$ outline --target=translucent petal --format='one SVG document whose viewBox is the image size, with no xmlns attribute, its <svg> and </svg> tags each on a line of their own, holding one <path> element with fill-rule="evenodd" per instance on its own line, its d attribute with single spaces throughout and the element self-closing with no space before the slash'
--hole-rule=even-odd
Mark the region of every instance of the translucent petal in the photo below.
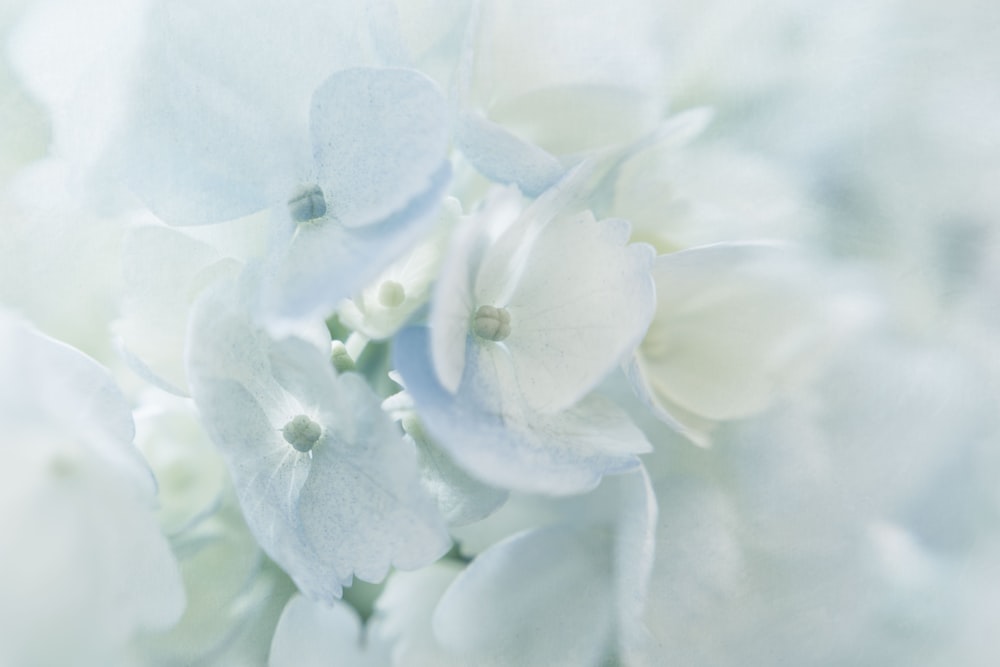
<svg viewBox="0 0 1000 667">
<path fill-rule="evenodd" d="M 521 191 L 530 196 L 537 196 L 558 181 L 566 169 L 553 155 L 523 140 L 496 124 L 476 113 L 467 112 L 461 115 L 456 130 L 456 141 L 463 154 L 478 171 L 494 182 L 517 185 Z"/>
<path fill-rule="evenodd" d="M 121 339 L 128 364 L 142 376 L 175 393 L 186 394 L 187 381 L 182 364 L 188 312 L 192 300 L 197 294 L 195 280 L 198 273 L 223 258 L 214 248 L 167 227 L 145 226 L 128 230 L 123 243 L 122 256 L 125 293 L 122 306 L 122 317 L 114 325 L 115 332 Z M 235 277 L 240 267 L 235 261 L 227 267 L 231 277 Z"/>
<path fill-rule="evenodd" d="M 148 40 L 132 74 L 130 105 L 112 158 L 118 174 L 159 217 L 176 224 L 208 223 L 240 217 L 286 199 L 295 185 L 313 174 L 309 144 L 308 119 L 310 95 L 333 70 L 360 64 L 364 56 L 356 38 L 361 20 L 361 6 L 349 2 L 317 3 L 299 0 L 278 7 L 272 3 L 225 0 L 208 5 L 190 0 L 156 3 L 147 18 Z"/>
<path fill-rule="evenodd" d="M 155 486 L 151 474 L 132 444 L 133 428 L 130 407 L 106 369 L 73 348 L 43 336 L 7 314 L 0 311 L 0 418 L 6 434 L 0 446 L 0 549 L 5 563 L 0 570 L 0 621 L 5 631 L 0 647 L 0 664 L 110 664 L 136 631 L 162 629 L 176 622 L 184 608 L 184 596 L 176 561 L 153 513 Z M 52 642 L 52 627 L 58 628 L 58 641 Z"/>
<path fill-rule="evenodd" d="M 352 570 L 358 578 L 374 582 L 383 580 L 391 565 L 402 570 L 419 568 L 443 556 L 451 545 L 443 523 L 431 498 L 422 490 L 417 473 L 415 450 L 400 439 L 397 430 L 381 410 L 379 401 L 359 375 L 348 373 L 339 378 L 343 399 L 326 423 L 329 433 L 322 446 L 314 449 L 313 468 L 302 489 L 298 510 L 305 536 L 326 562 L 339 570 Z"/>
<path fill-rule="evenodd" d="M 392 640 L 394 664 L 412 667 L 464 667 L 468 663 L 445 650 L 435 639 L 431 625 L 431 619 L 434 609 L 442 595 L 462 569 L 461 565 L 455 561 L 443 560 L 415 572 L 396 572 L 389 579 L 376 604 L 378 623 L 378 634 Z"/>
<path fill-rule="evenodd" d="M 284 237 L 276 241 L 261 268 L 262 277 L 256 315 L 276 335 L 291 334 L 304 322 L 324 319 L 332 313 L 343 299 L 353 296 L 371 283 L 394 261 L 424 239 L 438 218 L 439 203 L 450 180 L 450 164 L 440 161 L 429 188 L 382 222 L 357 228 L 347 228 L 328 217 L 295 225 L 288 223 Z"/>
<path fill-rule="evenodd" d="M 443 450 L 426 437 L 414 438 L 423 484 L 436 500 L 440 511 L 450 526 L 460 526 L 478 521 L 491 514 L 506 501 L 508 493 L 482 483 L 453 462 Z"/>
<path fill-rule="evenodd" d="M 572 405 L 597 385 L 641 340 L 652 317 L 655 301 L 654 287 L 650 272 L 653 259 L 652 249 L 644 245 L 627 245 L 628 223 L 616 220 L 596 221 L 587 213 L 576 217 L 553 221 L 542 231 L 531 250 L 531 256 L 508 301 L 504 303 L 511 316 L 511 335 L 505 340 L 524 401 L 533 410 L 554 412 Z"/>
<path fill-rule="evenodd" d="M 520 403 L 516 394 L 512 396 L 496 389 L 497 374 L 485 374 L 478 369 L 484 364 L 498 364 L 504 377 L 510 378 L 510 370 L 503 360 L 475 343 L 468 345 L 469 366 L 456 396 L 451 395 L 437 382 L 429 357 L 427 329 L 408 329 L 397 336 L 394 352 L 396 365 L 416 403 L 420 415 L 428 431 L 459 465 L 489 484 L 508 489 L 555 494 L 577 493 L 595 487 L 603 474 L 626 471 L 640 464 L 635 453 L 649 450 L 649 444 L 623 411 L 603 399 L 591 396 L 569 410 L 552 414 L 533 412 Z"/>
<path fill-rule="evenodd" d="M 340 603 L 329 606 L 297 594 L 287 604 L 281 615 L 272 641 L 269 662 L 269 667 L 328 667 L 332 664 L 341 664 L 353 667 L 387 667 L 390 663 L 387 646 L 378 642 L 367 641 L 358 614 L 350 606 Z"/>
<path fill-rule="evenodd" d="M 707 246 L 658 257 L 654 271 L 657 287 L 657 312 L 639 352 L 639 368 L 654 398 L 673 403 L 700 416 L 721 420 L 743 417 L 763 409 L 787 383 L 802 371 L 804 357 L 819 350 L 829 325 L 821 280 L 791 247 L 750 243 Z"/>
<path fill-rule="evenodd" d="M 337 314 L 342 324 L 374 340 L 384 340 L 395 334 L 417 310 L 426 305 L 433 283 L 437 276 L 453 231 L 461 212 L 461 205 L 456 199 L 448 197 L 444 199 L 435 228 L 430 236 L 402 258 L 395 262 L 357 296 L 341 304 Z M 394 290 L 392 299 L 387 299 L 386 288 L 391 286 Z"/>
<path fill-rule="evenodd" d="M 443 386 L 453 393 L 458 389 L 465 367 L 465 343 L 469 333 L 469 321 L 476 307 L 473 295 L 476 267 L 482 259 L 490 238 L 509 226 L 517 218 L 520 211 L 520 195 L 513 189 L 495 191 L 488 195 L 480 212 L 459 224 L 454 234 L 436 283 L 430 320 L 434 368 Z"/>
<path fill-rule="evenodd" d="M 458 576 L 442 597 L 433 617 L 434 632 L 441 644 L 475 665 L 597 665 L 607 651 L 613 625 L 612 582 L 608 575 L 611 555 L 598 532 L 561 525 L 517 535 L 484 552 Z"/>
<path fill-rule="evenodd" d="M 319 183 L 325 196 L 329 215 L 346 228 L 358 227 L 383 220 L 402 210 L 433 186 L 448 149 L 449 134 L 447 105 L 436 84 L 416 70 L 400 69 L 355 68 L 338 72 L 326 80 L 312 96 L 311 133 Z"/>
<path fill-rule="evenodd" d="M 303 592 L 313 599 L 332 600 L 355 575 L 373 581 L 384 576 L 390 564 L 403 568 L 419 567 L 443 555 L 450 543 L 440 516 L 420 486 L 413 449 L 406 445 L 381 410 L 378 399 L 357 375 L 336 376 L 328 360 L 328 347 L 292 338 L 276 342 L 251 323 L 248 311 L 238 303 L 234 287 L 221 286 L 203 295 L 193 311 L 189 338 L 188 369 L 193 394 L 209 433 L 225 455 L 246 520 L 264 550 L 289 573 Z M 282 429 L 299 414 L 320 427 L 320 437 L 306 452 L 291 445 Z"/>
</svg>

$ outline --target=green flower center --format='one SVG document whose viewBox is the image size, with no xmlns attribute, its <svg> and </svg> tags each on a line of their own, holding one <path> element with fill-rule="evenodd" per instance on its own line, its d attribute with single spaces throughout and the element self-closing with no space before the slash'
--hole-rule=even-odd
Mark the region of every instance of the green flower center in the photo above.
<svg viewBox="0 0 1000 667">
<path fill-rule="evenodd" d="M 510 314 L 505 308 L 486 305 L 482 305 L 476 311 L 472 320 L 472 331 L 478 337 L 485 340 L 496 342 L 506 339 L 511 333 Z"/>
<path fill-rule="evenodd" d="M 297 415 L 282 428 L 282 434 L 285 440 L 295 449 L 300 452 L 309 452 L 320 438 L 322 434 L 322 427 L 305 415 Z"/>
</svg>

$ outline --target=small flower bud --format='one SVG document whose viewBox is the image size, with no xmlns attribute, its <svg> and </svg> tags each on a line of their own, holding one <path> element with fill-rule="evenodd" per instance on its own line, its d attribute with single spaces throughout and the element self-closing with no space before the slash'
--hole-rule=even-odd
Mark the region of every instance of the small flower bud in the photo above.
<svg viewBox="0 0 1000 667">
<path fill-rule="evenodd" d="M 340 341 L 333 341 L 331 345 L 331 361 L 337 373 L 342 373 L 356 370 L 355 362 L 348 352 L 344 343 Z"/>
<path fill-rule="evenodd" d="M 404 287 L 398 282 L 390 280 L 383 281 L 379 288 L 377 297 L 380 304 L 387 308 L 394 308 L 399 306 L 405 301 L 406 295 Z"/>
</svg>

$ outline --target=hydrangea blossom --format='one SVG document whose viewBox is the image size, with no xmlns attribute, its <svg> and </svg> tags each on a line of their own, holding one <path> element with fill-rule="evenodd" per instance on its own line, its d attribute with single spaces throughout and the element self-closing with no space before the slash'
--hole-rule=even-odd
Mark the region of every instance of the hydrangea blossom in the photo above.
<svg viewBox="0 0 1000 667">
<path fill-rule="evenodd" d="M 381 410 L 377 399 L 359 376 L 351 373 L 337 375 L 328 360 L 329 342 L 291 338 L 276 340 L 254 325 L 234 283 L 224 283 L 203 295 L 192 314 L 187 361 L 192 393 L 210 434 L 225 455 L 246 520 L 265 551 L 289 573 L 303 591 L 314 599 L 332 600 L 355 576 L 371 582 L 382 579 L 391 564 L 405 569 L 422 566 L 441 556 L 450 546 L 441 517 L 418 483 L 414 451 L 405 444 Z"/>
<path fill-rule="evenodd" d="M 430 432 L 457 461 L 483 480 L 507 488 L 556 493 L 576 492 L 595 486 L 603 473 L 627 470 L 638 465 L 635 453 L 647 450 L 645 438 L 617 408 L 600 398 L 585 396 L 629 353 L 644 333 L 652 311 L 651 250 L 646 246 L 627 244 L 628 224 L 619 220 L 597 221 L 588 211 L 569 216 L 555 208 L 564 192 L 558 187 L 519 215 L 517 193 L 502 190 L 483 212 L 465 223 L 460 230 L 436 288 L 430 331 L 411 331 L 397 339 L 397 365 Z"/>
<path fill-rule="evenodd" d="M 0 207 L 7 223 L 0 244 L 0 457 L 0 663 L 15 665 L 278 667 L 292 665 L 398 666 L 896 664 L 994 665 L 998 613 L 998 416 L 996 179 L 999 163 L 996 10 L 978 2 L 859 0 L 828 9 L 786 1 L 437 0 L 17 0 L 1 8 Z M 7 309 L 98 361 L 38 332 Z"/>
</svg>

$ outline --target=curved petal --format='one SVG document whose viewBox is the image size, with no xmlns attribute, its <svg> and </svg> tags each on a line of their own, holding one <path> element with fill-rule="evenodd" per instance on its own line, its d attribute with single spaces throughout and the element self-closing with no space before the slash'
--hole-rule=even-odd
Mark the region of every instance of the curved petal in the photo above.
<svg viewBox="0 0 1000 667">
<path fill-rule="evenodd" d="M 596 665 L 609 649 L 614 621 L 611 580 L 608 575 L 611 555 L 599 532 L 561 525 L 519 534 L 496 545 L 479 556 L 455 580 L 441 598 L 433 617 L 433 631 L 442 645 L 476 665 Z"/>
<path fill-rule="evenodd" d="M 189 335 L 188 370 L 193 396 L 211 437 L 225 454 L 246 521 L 264 550 L 290 574 L 304 594 L 314 599 L 332 600 L 355 575 L 372 581 L 382 578 L 391 563 L 403 568 L 424 565 L 443 555 L 450 543 L 442 519 L 420 486 L 414 454 L 379 408 L 379 400 L 357 375 L 335 376 L 325 348 L 293 337 L 276 342 L 261 329 L 254 326 L 233 285 L 223 285 L 205 294 L 194 307 Z M 287 440 L 284 429 L 301 415 L 318 428 L 317 439 L 303 449 Z"/>
<path fill-rule="evenodd" d="M 285 236 L 274 243 L 271 252 L 262 264 L 256 315 L 275 336 L 292 334 L 305 322 L 324 319 L 334 312 L 341 300 L 353 296 L 377 278 L 386 267 L 425 238 L 438 217 L 439 205 L 451 178 L 450 163 L 440 161 L 430 187 L 398 211 L 379 223 L 357 228 L 348 228 L 329 217 L 287 227 Z"/>
<path fill-rule="evenodd" d="M 657 310 L 651 327 L 638 352 L 638 367 L 653 396 L 665 407 L 671 403 L 700 416 L 715 420 L 742 418 L 761 410 L 772 401 L 780 389 L 804 369 L 805 352 L 821 350 L 829 329 L 822 283 L 791 247 L 758 243 L 737 243 L 706 246 L 659 257 L 653 270 L 657 286 Z"/>
<path fill-rule="evenodd" d="M 434 82 L 416 70 L 389 68 L 355 68 L 337 72 L 326 80 L 312 96 L 311 132 L 319 182 L 326 200 L 328 215 L 346 228 L 359 227 L 383 220 L 404 209 L 416 198 L 433 186 L 448 149 L 449 133 L 447 103 Z"/>
<path fill-rule="evenodd" d="M 616 220 L 597 221 L 588 213 L 574 218 L 554 220 L 542 231 L 532 248 L 529 262 L 505 305 L 511 316 L 511 334 L 504 342 L 508 349 L 520 390 L 527 405 L 536 411 L 554 412 L 572 405 L 596 386 L 641 340 L 652 317 L 655 304 L 655 290 L 650 272 L 654 253 L 649 246 L 637 244 L 626 245 L 629 228 L 627 222 Z"/>
<path fill-rule="evenodd" d="M 441 596 L 463 568 L 460 563 L 449 560 L 443 560 L 415 572 L 397 572 L 391 576 L 376 603 L 379 635 L 392 640 L 394 664 L 410 667 L 464 667 L 468 663 L 447 652 L 435 640 L 431 625 L 432 614 Z"/>
<path fill-rule="evenodd" d="M 425 487 L 436 500 L 440 511 L 451 527 L 466 525 L 480 520 L 491 514 L 506 502 L 509 493 L 483 483 L 469 475 L 466 471 L 454 463 L 448 455 L 422 432 L 421 427 L 415 435 L 412 428 L 409 432 L 414 438 L 422 481 Z"/>
<path fill-rule="evenodd" d="M 556 183 L 564 174 L 565 168 L 553 155 L 523 140 L 496 124 L 474 112 L 467 112 L 460 115 L 455 139 L 463 154 L 478 171 L 492 181 L 505 184 L 514 184 L 528 196 L 537 196 Z"/>
<path fill-rule="evenodd" d="M 330 606 L 310 600 L 297 594 L 287 604 L 279 619 L 271 646 L 268 665 L 272 667 L 328 667 L 333 664 L 349 665 L 353 667 L 377 667 L 389 665 L 388 647 L 367 637 L 357 613 L 348 605 L 340 603 Z"/>
<path fill-rule="evenodd" d="M 297 184 L 314 176 L 308 129 L 310 96 L 332 71 L 361 64 L 366 56 L 357 39 L 366 21 L 362 3 L 292 0 L 279 6 L 261 1 L 222 0 L 207 5 L 193 0 L 155 2 L 146 20 L 148 34 L 145 49 L 131 73 L 130 105 L 112 159 L 120 177 L 163 219 L 174 224 L 203 224 L 240 217 L 287 199 Z"/>
<path fill-rule="evenodd" d="M 380 402 L 360 376 L 349 372 L 338 379 L 343 400 L 337 407 L 337 413 L 325 420 L 328 430 L 321 447 L 314 448 L 313 469 L 302 489 L 297 508 L 304 535 L 326 563 L 338 570 L 353 572 L 360 579 L 373 582 L 382 581 L 391 566 L 404 570 L 414 569 L 432 562 L 445 554 L 451 545 L 444 524 L 430 497 L 423 491 L 417 472 L 415 450 L 401 439 L 395 427 L 381 410 Z"/>
<path fill-rule="evenodd" d="M 155 482 L 131 441 L 134 433 L 130 406 L 106 369 L 77 350 L 42 335 L 0 309 L 0 420 L 5 430 L 0 446 L 0 548 L 5 564 L 0 570 L 0 622 L 4 629 L 0 649 L 1 664 L 112 664 L 132 636 L 140 630 L 160 630 L 176 623 L 184 608 L 184 595 L 176 560 L 155 519 Z M 53 628 L 58 628 L 58 641 L 53 641 Z"/>
<path fill-rule="evenodd" d="M 469 320 L 475 310 L 474 289 L 477 265 L 483 258 L 489 239 L 499 234 L 519 217 L 521 195 L 513 188 L 492 191 L 487 197 L 481 211 L 460 223 L 455 231 L 436 282 L 430 319 L 431 341 L 435 371 L 443 386 L 453 393 L 458 389 L 465 367 L 465 343 L 469 333 Z"/>
<path fill-rule="evenodd" d="M 568 410 L 553 414 L 534 413 L 518 402 L 517 396 L 505 396 L 495 385 L 485 384 L 492 377 L 477 370 L 481 364 L 497 364 L 504 376 L 510 377 L 510 370 L 501 359 L 474 343 L 467 348 L 470 362 L 457 395 L 453 396 L 437 381 L 429 356 L 427 329 L 408 329 L 397 335 L 394 351 L 396 365 L 416 403 L 420 415 L 427 429 L 455 461 L 478 478 L 492 485 L 507 489 L 554 494 L 577 493 L 595 487 L 603 475 L 628 470 L 640 465 L 635 453 L 649 450 L 649 445 L 642 433 L 616 405 L 599 398 L 589 398 Z"/>
</svg>

